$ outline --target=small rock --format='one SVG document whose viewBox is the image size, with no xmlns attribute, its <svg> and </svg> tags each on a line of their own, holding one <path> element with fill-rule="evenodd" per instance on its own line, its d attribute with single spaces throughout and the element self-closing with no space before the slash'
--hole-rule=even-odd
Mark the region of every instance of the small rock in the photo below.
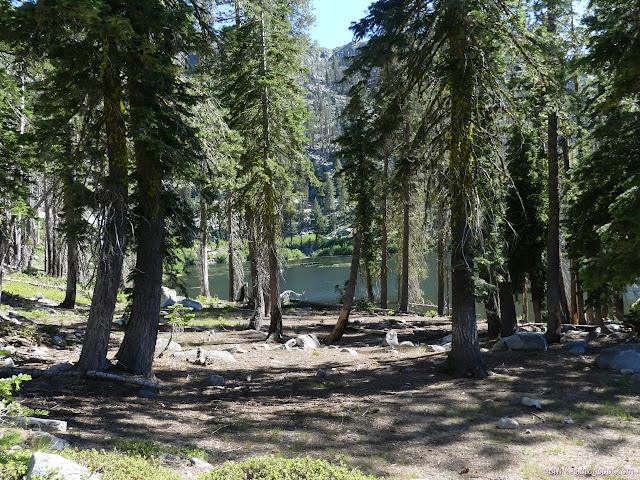
<svg viewBox="0 0 640 480">
<path fill-rule="evenodd" d="M 499 420 L 498 425 L 498 429 L 517 430 L 519 427 L 519 423 L 514 419 L 507 417 L 503 417 Z"/>
<path fill-rule="evenodd" d="M 44 431 L 59 433 L 67 433 L 67 422 L 65 421 L 49 419 L 43 419 L 32 417 L 12 417 L 10 421 L 24 428 L 37 428 Z"/>
<path fill-rule="evenodd" d="M 487 408 L 493 408 L 496 406 L 496 402 L 492 399 L 487 399 L 483 401 L 483 405 Z"/>
<path fill-rule="evenodd" d="M 228 362 L 234 362 L 236 361 L 232 354 L 228 352 L 222 351 L 201 351 L 201 357 L 204 357 L 207 361 L 211 359 L 214 360 L 219 359 Z"/>
<path fill-rule="evenodd" d="M 297 342 L 295 338 L 291 338 L 293 339 L 289 339 L 284 345 L 285 349 L 289 350 L 293 348 L 297 345 Z"/>
<path fill-rule="evenodd" d="M 34 297 L 36 300 L 40 300 L 44 298 L 43 294 L 41 292 L 37 292 L 34 296 Z"/>
<path fill-rule="evenodd" d="M 63 457 L 58 455 L 39 452 L 35 452 L 30 459 L 26 476 L 26 480 L 38 478 L 51 478 L 52 474 L 56 478 L 61 478 L 64 480 L 96 480 L 100 477 L 96 475 L 89 475 L 89 469 Z"/>
<path fill-rule="evenodd" d="M 230 460 L 234 460 L 238 458 L 238 455 L 234 453 L 229 453 L 225 456 Z"/>
<path fill-rule="evenodd" d="M 219 386 L 224 384 L 225 382 L 225 378 L 220 375 L 215 374 L 210 376 L 206 379 L 209 384 L 215 386 Z"/>
<path fill-rule="evenodd" d="M 37 432 L 30 438 L 37 439 L 43 439 L 48 442 L 48 447 L 54 450 L 59 451 L 70 446 L 69 442 L 63 439 L 46 432 Z"/>
<path fill-rule="evenodd" d="M 413 397 L 413 396 L 412 392 L 404 392 L 400 394 L 400 397 L 405 398 L 409 398 Z"/>
<path fill-rule="evenodd" d="M 104 441 L 109 441 L 113 438 L 111 436 L 104 436 Z"/>
<path fill-rule="evenodd" d="M 203 309 L 203 305 L 199 301 L 191 299 L 183 299 L 178 302 L 181 304 L 185 307 L 187 308 L 191 308 L 194 310 L 199 311 Z"/>
<path fill-rule="evenodd" d="M 388 346 L 394 348 L 398 346 L 399 344 L 397 333 L 395 330 L 390 330 L 385 336 L 383 343 L 384 346 Z"/>
<path fill-rule="evenodd" d="M 620 373 L 623 374 L 627 375 L 628 374 L 633 374 L 634 372 L 634 370 L 630 368 L 625 368 L 620 370 Z"/>
<path fill-rule="evenodd" d="M 429 353 L 442 353 L 446 351 L 446 347 L 441 345 L 426 345 L 425 347 L 425 351 Z"/>
<path fill-rule="evenodd" d="M 540 401 L 531 399 L 531 398 L 525 396 L 521 401 L 521 404 L 525 406 L 532 407 L 530 406 L 536 407 L 536 408 L 541 410 L 542 408 Z"/>
<path fill-rule="evenodd" d="M 348 353 L 355 356 L 356 355 L 358 355 L 358 353 L 355 349 L 349 348 L 342 348 L 341 351 L 342 352 Z"/>
<path fill-rule="evenodd" d="M 452 334 L 449 334 L 447 335 L 441 339 L 441 344 L 443 345 L 452 343 Z"/>
<path fill-rule="evenodd" d="M 8 357 L 3 360 L 3 364 L 5 368 L 14 368 L 15 366 L 15 364 L 12 358 Z"/>
<path fill-rule="evenodd" d="M 171 341 L 167 338 L 158 338 L 156 342 L 155 353 L 159 354 L 166 350 L 169 351 L 182 351 L 182 346 L 178 343 L 174 341 Z"/>
<path fill-rule="evenodd" d="M 404 341 L 399 344 L 399 347 L 406 347 L 408 348 L 415 347 L 415 345 L 413 342 L 409 341 Z"/>
<path fill-rule="evenodd" d="M 569 425 L 573 425 L 574 424 L 574 420 L 572 419 L 567 419 L 565 422 L 565 424 Z"/>
<path fill-rule="evenodd" d="M 316 376 L 320 378 L 323 378 L 327 376 L 327 374 L 326 370 L 322 369 L 318 369 L 316 373 Z"/>
<path fill-rule="evenodd" d="M 47 369 L 48 372 L 55 373 L 59 373 L 71 370 L 73 367 L 71 364 L 67 363 L 61 363 L 52 366 Z"/>
<path fill-rule="evenodd" d="M 320 348 L 320 343 L 316 336 L 312 334 L 307 335 L 301 335 L 296 338 L 296 345 L 303 348 L 303 349 L 308 350 Z"/>
<path fill-rule="evenodd" d="M 156 389 L 152 388 L 141 388 L 139 391 L 139 395 L 144 398 L 157 398 L 158 396 L 158 392 Z"/>
<path fill-rule="evenodd" d="M 587 425 L 586 426 L 587 429 L 591 429 L 594 427 L 590 424 L 589 424 Z"/>
<path fill-rule="evenodd" d="M 202 469 L 209 470 L 213 469 L 213 465 L 197 457 L 194 457 L 190 459 L 192 466 Z"/>
<path fill-rule="evenodd" d="M 491 350 L 495 351 L 508 350 L 547 350 L 547 344 L 543 333 L 519 332 L 511 336 L 503 338 L 494 344 Z"/>
<path fill-rule="evenodd" d="M 56 335 L 52 337 L 52 340 L 55 345 L 62 346 L 66 346 L 67 344 L 66 340 L 63 338 L 57 335 Z"/>
</svg>

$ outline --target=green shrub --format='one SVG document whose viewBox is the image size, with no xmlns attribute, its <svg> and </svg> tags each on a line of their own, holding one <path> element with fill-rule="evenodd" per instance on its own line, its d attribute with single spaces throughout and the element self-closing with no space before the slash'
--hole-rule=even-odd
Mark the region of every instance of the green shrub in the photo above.
<svg viewBox="0 0 640 480">
<path fill-rule="evenodd" d="M 12 393 L 13 390 L 19 390 L 21 382 L 31 380 L 31 376 L 23 374 L 19 374 L 8 378 L 4 378 L 0 379 L 0 417 L 5 415 L 12 416 L 25 416 L 35 414 L 45 414 L 48 412 L 35 411 L 21 405 L 13 400 Z"/>
<path fill-rule="evenodd" d="M 179 476 L 167 468 L 163 467 L 159 460 L 146 458 L 140 455 L 124 455 L 102 451 L 90 450 L 79 451 L 77 450 L 65 450 L 64 456 L 87 467 L 93 472 L 99 473 L 101 480 L 182 480 Z"/>
<path fill-rule="evenodd" d="M 342 466 L 335 466 L 325 461 L 312 459 L 308 457 L 303 458 L 289 459 L 270 457 L 258 457 L 241 462 L 228 462 L 210 472 L 199 476 L 197 480 L 325 480 L 375 480 L 375 477 L 365 475 L 357 470 L 350 470 Z"/>
<path fill-rule="evenodd" d="M 636 334 L 640 334 L 640 298 L 632 305 L 629 313 L 624 316 L 624 320 L 623 324 L 628 327 L 632 328 Z"/>
</svg>

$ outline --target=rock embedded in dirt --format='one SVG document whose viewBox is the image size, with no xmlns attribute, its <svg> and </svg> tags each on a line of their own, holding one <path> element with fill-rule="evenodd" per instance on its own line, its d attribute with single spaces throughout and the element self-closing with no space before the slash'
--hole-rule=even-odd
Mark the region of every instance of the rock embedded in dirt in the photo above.
<svg viewBox="0 0 640 480">
<path fill-rule="evenodd" d="M 610 348 L 604 349 L 596 359 L 596 364 L 601 368 L 607 368 L 613 370 L 631 370 L 635 373 L 640 373 L 640 344 L 636 343 L 637 344 L 627 344 L 619 345 Z"/>
<path fill-rule="evenodd" d="M 512 350 L 547 350 L 547 343 L 543 333 L 519 332 L 511 336 L 501 339 L 492 347 L 491 351 Z"/>
<path fill-rule="evenodd" d="M 451 344 L 452 342 L 452 334 L 449 334 L 447 335 L 441 339 L 441 345 Z"/>
<path fill-rule="evenodd" d="M 501 429 L 512 430 L 516 430 L 519 428 L 519 424 L 515 419 L 507 417 L 502 417 L 498 422 L 498 428 Z"/>
<path fill-rule="evenodd" d="M 522 405 L 530 407 L 534 407 L 541 410 L 542 406 L 539 400 L 535 400 L 525 396 L 525 397 L 522 398 L 521 403 Z"/>
<path fill-rule="evenodd" d="M 320 348 L 320 343 L 316 336 L 312 334 L 299 335 L 296 339 L 296 345 L 303 348 L 303 349 L 308 350 Z"/>
<path fill-rule="evenodd" d="M 586 341 L 582 340 L 577 340 L 579 341 L 574 341 L 566 343 L 562 348 L 570 353 L 574 354 L 579 355 L 591 350 L 592 346 Z"/>
<path fill-rule="evenodd" d="M 318 369 L 316 373 L 316 376 L 320 378 L 323 378 L 327 376 L 327 374 L 326 370 L 322 369 Z"/>
<path fill-rule="evenodd" d="M 67 422 L 65 421 L 50 419 L 43 419 L 32 417 L 12 417 L 10 421 L 24 428 L 37 428 L 43 431 L 57 433 L 67 433 Z"/>
<path fill-rule="evenodd" d="M 72 365 L 68 363 L 59 363 L 61 364 L 56 364 L 48 368 L 47 371 L 55 374 L 71 370 L 73 369 L 73 365 Z"/>
<path fill-rule="evenodd" d="M 400 394 L 400 397 L 405 398 L 409 398 L 413 397 L 413 396 L 412 392 L 404 392 Z"/>
<path fill-rule="evenodd" d="M 12 358 L 8 357 L 3 360 L 3 366 L 6 368 L 14 368 L 15 366 L 15 364 Z"/>
<path fill-rule="evenodd" d="M 394 348 L 398 346 L 399 344 L 397 332 L 394 330 L 390 330 L 390 331 L 386 333 L 383 343 L 384 346 L 388 346 Z"/>
<path fill-rule="evenodd" d="M 183 299 L 178 302 L 187 308 L 191 308 L 194 310 L 198 311 L 203 310 L 204 307 L 203 307 L 202 303 L 196 300 L 190 299 Z"/>
<path fill-rule="evenodd" d="M 169 351 L 182 351 L 182 346 L 178 343 L 174 341 L 171 341 L 167 338 L 158 338 L 156 342 L 155 352 L 158 354 L 164 351 L 165 349 Z"/>
<path fill-rule="evenodd" d="M 214 468 L 213 465 L 197 457 L 194 457 L 190 459 L 191 465 L 197 468 L 204 470 L 211 470 Z"/>
<path fill-rule="evenodd" d="M 487 399 L 483 401 L 483 405 L 488 408 L 493 408 L 496 406 L 496 402 L 492 399 Z"/>
<path fill-rule="evenodd" d="M 53 450 L 60 451 L 70 446 L 70 443 L 66 440 L 55 436 L 47 432 L 40 432 L 36 432 L 30 437 L 37 440 L 42 439 L 48 442 L 48 448 Z"/>
<path fill-rule="evenodd" d="M 297 339 L 293 338 L 292 338 L 285 342 L 284 345 L 285 349 L 289 350 L 293 348 L 297 345 Z"/>
<path fill-rule="evenodd" d="M 219 386 L 224 384 L 225 383 L 225 379 L 221 375 L 213 374 L 215 375 L 208 376 L 206 379 L 209 384 L 215 386 Z"/>
<path fill-rule="evenodd" d="M 97 480 L 100 478 L 96 475 L 91 475 L 87 468 L 78 464 L 59 455 L 51 454 L 40 452 L 35 452 L 32 456 L 29 462 L 26 478 L 28 480 L 38 478 L 53 478 L 64 480 Z"/>
<path fill-rule="evenodd" d="M 425 347 L 425 351 L 429 353 L 442 353 L 446 351 L 446 347 L 441 345 L 426 345 Z"/>
<path fill-rule="evenodd" d="M 570 419 L 567 419 L 565 422 L 565 424 L 569 425 L 573 425 L 574 424 L 574 420 Z"/>
<path fill-rule="evenodd" d="M 403 341 L 397 346 L 399 347 L 410 348 L 414 348 L 415 346 L 415 344 L 413 342 L 409 341 Z"/>
<path fill-rule="evenodd" d="M 358 355 L 358 352 L 354 349 L 345 347 L 340 350 L 341 352 L 348 353 L 355 356 L 356 355 Z"/>
<path fill-rule="evenodd" d="M 158 396 L 158 390 L 153 388 L 140 388 L 139 393 L 140 397 L 145 398 L 157 398 Z"/>
<path fill-rule="evenodd" d="M 51 337 L 53 338 L 52 339 L 53 343 L 58 346 L 67 346 L 67 341 L 63 338 L 61 336 L 55 335 Z"/>
</svg>

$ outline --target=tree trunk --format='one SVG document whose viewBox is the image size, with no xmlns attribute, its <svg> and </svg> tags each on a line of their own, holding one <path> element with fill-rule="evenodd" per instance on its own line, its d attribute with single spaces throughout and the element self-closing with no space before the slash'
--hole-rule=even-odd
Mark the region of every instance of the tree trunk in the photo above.
<svg viewBox="0 0 640 480">
<path fill-rule="evenodd" d="M 381 286 L 380 297 L 380 306 L 383 310 L 388 308 L 388 233 L 387 229 L 388 211 L 388 199 L 387 186 L 389 174 L 389 160 L 388 155 L 384 154 L 383 181 L 382 212 L 381 237 L 381 263 L 380 282 Z"/>
<path fill-rule="evenodd" d="M 621 322 L 624 321 L 624 298 L 622 294 L 617 294 L 614 296 L 615 312 L 615 316 L 617 320 Z"/>
<path fill-rule="evenodd" d="M 75 307 L 79 267 L 78 254 L 77 233 L 76 229 L 77 223 L 76 214 L 79 214 L 74 207 L 74 186 L 75 174 L 72 167 L 64 175 L 64 208 L 67 251 L 67 267 L 66 290 L 65 298 L 59 307 L 71 309 Z"/>
<path fill-rule="evenodd" d="M 121 109 L 122 101 L 122 88 L 119 72 L 110 69 L 102 73 L 104 94 L 103 116 L 106 138 L 106 149 L 109 167 L 108 176 L 101 201 L 105 220 L 95 274 L 95 285 L 82 350 L 78 364 L 80 371 L 103 371 L 111 365 L 106 357 L 122 268 L 126 245 L 128 190 L 128 167 L 126 131 Z"/>
<path fill-rule="evenodd" d="M 501 329 L 500 311 L 499 296 L 497 292 L 490 292 L 484 303 L 487 317 L 488 331 L 488 337 L 491 339 L 495 339 L 499 338 Z M 487 268 L 481 268 L 480 273 L 481 278 L 489 285 L 493 285 L 491 271 Z"/>
<path fill-rule="evenodd" d="M 366 262 L 365 263 L 365 275 L 367 295 L 368 302 L 373 305 L 375 301 L 374 293 L 373 288 L 373 281 L 371 271 Z"/>
<path fill-rule="evenodd" d="M 208 208 L 202 191 L 200 194 L 200 234 L 199 257 L 199 265 L 200 295 L 206 298 L 207 300 L 211 298 L 209 280 L 209 269 L 208 246 L 209 240 L 208 217 Z"/>
<path fill-rule="evenodd" d="M 403 227 L 402 250 L 401 288 L 398 308 L 400 312 L 408 313 L 409 293 L 409 259 L 410 237 L 410 188 L 408 180 L 405 179 L 405 183 L 403 191 Z"/>
<path fill-rule="evenodd" d="M 522 318 L 522 323 L 528 323 L 528 300 L 527 287 L 526 278 L 524 278 L 523 282 L 522 303 L 522 309 L 523 313 Z"/>
<path fill-rule="evenodd" d="M 561 266 L 560 273 L 560 291 L 561 307 L 563 314 L 563 319 L 564 323 L 571 323 L 571 313 L 569 303 L 569 299 L 567 293 L 566 284 L 564 274 L 562 267 Z"/>
<path fill-rule="evenodd" d="M 578 324 L 578 313 L 577 290 L 575 264 L 572 259 L 570 262 L 570 315 L 571 323 Z"/>
<path fill-rule="evenodd" d="M 581 324 L 581 323 L 585 322 L 584 294 L 582 290 L 580 279 L 579 271 L 576 271 L 576 286 L 577 308 L 577 324 Z"/>
<path fill-rule="evenodd" d="M 119 366 L 132 373 L 148 377 L 152 376 L 152 367 L 158 329 L 163 271 L 163 250 L 165 231 L 161 199 L 163 187 L 162 183 L 163 175 L 162 164 L 152 146 L 143 141 L 135 141 L 134 146 L 136 162 L 136 170 L 140 173 L 137 179 L 138 203 L 141 216 L 136 227 L 137 252 L 130 320 L 122 343 L 116 356 Z M 135 85 L 132 97 L 150 95 L 143 91 L 138 93 L 142 85 Z"/>
<path fill-rule="evenodd" d="M 548 314 L 546 338 L 548 343 L 556 343 L 560 341 L 562 323 L 564 323 L 564 317 L 561 304 L 560 246 L 559 203 L 558 181 L 557 116 L 555 111 L 548 114 L 548 193 L 549 197 L 548 214 L 548 234 L 547 257 L 548 261 L 547 284 L 547 300 Z"/>
<path fill-rule="evenodd" d="M 443 217 L 443 205 L 440 204 L 438 211 L 437 229 L 438 227 L 437 238 L 437 302 L 438 316 L 442 317 L 445 313 L 445 273 L 446 269 L 445 264 L 445 237 Z"/>
<path fill-rule="evenodd" d="M 343 303 L 339 317 L 330 335 L 323 342 L 327 344 L 334 344 L 340 340 L 348 323 L 350 313 L 353 303 L 356 288 L 358 271 L 360 260 L 362 237 L 359 231 L 354 234 L 354 246 L 351 263 L 349 280 L 347 286 L 344 296 Z"/>
<path fill-rule="evenodd" d="M 537 323 L 542 323 L 541 303 L 538 299 L 532 298 L 532 305 L 534 313 L 534 322 Z"/>
<path fill-rule="evenodd" d="M 484 380 L 488 375 L 488 370 L 480 352 L 477 331 L 473 271 L 474 246 L 469 223 L 469 200 L 474 173 L 474 163 L 472 151 L 473 126 L 472 121 L 472 97 L 473 81 L 466 55 L 469 46 L 464 25 L 467 19 L 463 12 L 457 12 L 461 24 L 458 32 L 452 34 L 449 41 L 452 70 L 450 74 L 451 117 L 449 146 L 450 160 L 451 241 L 452 245 L 451 261 L 452 283 L 452 347 L 448 357 L 441 367 L 443 371 L 458 377 L 471 377 Z"/>
<path fill-rule="evenodd" d="M 500 273 L 503 277 L 503 279 L 498 286 L 499 290 L 500 308 L 501 336 L 504 338 L 513 335 L 517 329 L 517 317 L 513 294 L 508 270 L 504 267 L 500 268 Z"/>
<path fill-rule="evenodd" d="M 234 237 L 235 235 L 233 225 L 233 217 L 231 205 L 228 205 L 227 221 L 228 229 L 228 268 L 229 292 L 228 294 L 230 303 L 236 301 L 236 275 L 235 266 L 236 268 L 234 245 Z"/>
<path fill-rule="evenodd" d="M 277 255 L 275 225 L 270 225 L 267 234 L 267 246 L 269 262 L 269 270 L 270 284 L 269 288 L 270 302 L 270 323 L 268 339 L 280 343 L 284 342 L 283 330 L 281 300 L 280 302 L 280 290 L 279 283 L 280 267 Z"/>
<path fill-rule="evenodd" d="M 0 306 L 2 303 L 2 288 L 4 268 L 4 233 L 2 227 L 2 218 L 0 218 Z"/>
<path fill-rule="evenodd" d="M 252 289 L 252 293 L 254 305 L 254 312 L 250 320 L 248 328 L 258 331 L 260 330 L 265 316 L 265 307 L 263 289 L 263 281 L 260 269 L 262 262 L 262 256 L 261 247 L 257 244 L 256 233 L 256 228 L 255 217 L 249 207 L 246 211 L 250 265 L 250 270 Z"/>
</svg>

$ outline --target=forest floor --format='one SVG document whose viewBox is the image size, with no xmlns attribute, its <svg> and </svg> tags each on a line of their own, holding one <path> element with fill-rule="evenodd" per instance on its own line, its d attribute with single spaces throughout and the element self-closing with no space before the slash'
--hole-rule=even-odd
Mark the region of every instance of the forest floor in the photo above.
<svg viewBox="0 0 640 480">
<path fill-rule="evenodd" d="M 640 479 L 640 378 L 598 369 L 593 363 L 598 351 L 610 344 L 631 341 L 631 333 L 618 333 L 596 339 L 589 354 L 572 355 L 559 344 L 541 352 L 486 351 L 483 357 L 494 374 L 484 381 L 451 378 L 438 372 L 438 364 L 444 360 L 446 353 L 426 353 L 424 344 L 439 344 L 452 328 L 449 319 L 407 315 L 379 315 L 355 312 L 339 346 L 307 350 L 279 350 L 265 344 L 265 333 L 244 330 L 250 311 L 228 308 L 199 311 L 190 328 L 173 339 L 185 349 L 228 350 L 236 361 L 217 360 L 208 365 L 195 365 L 168 352 L 154 362 L 157 379 L 166 387 L 157 395 L 125 384 L 70 377 L 41 377 L 25 383 L 15 397 L 26 407 L 49 410 L 49 418 L 68 421 L 70 431 L 64 436 L 74 448 L 112 449 L 115 438 L 143 443 L 150 440 L 164 446 L 190 445 L 204 451 L 212 464 L 269 454 L 290 457 L 309 456 L 343 464 L 378 477 L 405 479 L 515 479 L 586 478 L 589 468 L 594 478 Z M 44 370 L 55 363 L 78 361 L 87 307 L 72 311 L 43 309 L 42 303 L 11 296 L 4 307 L 48 326 L 67 342 L 65 346 L 41 346 L 34 360 L 31 339 L 0 338 L 0 343 L 17 344 L 16 367 Z M 308 311 L 285 309 L 285 335 L 315 334 L 320 339 L 329 333 L 338 313 L 334 311 Z M 167 455 L 167 465 L 184 478 L 193 478 L 200 470 L 179 456 Z M 401 339 L 424 345 L 393 350 L 380 343 L 392 328 Z M 498 430 L 497 422 L 504 415 L 518 420 L 520 427 L 517 431 Z M 124 333 L 114 326 L 109 356 L 114 355 Z M 525 396 L 541 401 L 542 411 L 520 405 Z M 223 385 L 212 385 L 212 374 L 223 376 Z M 166 324 L 159 337 L 169 338 Z M 482 342 L 483 349 L 490 349 L 492 342 Z M 480 321 L 480 336 L 487 326 Z"/>
</svg>

